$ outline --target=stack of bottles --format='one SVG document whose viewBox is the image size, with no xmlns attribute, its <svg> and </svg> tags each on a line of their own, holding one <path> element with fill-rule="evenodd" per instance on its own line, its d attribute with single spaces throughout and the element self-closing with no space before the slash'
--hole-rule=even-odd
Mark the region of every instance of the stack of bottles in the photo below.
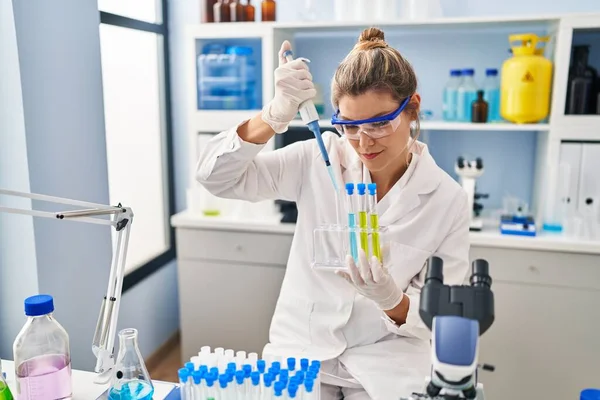
<svg viewBox="0 0 600 400">
<path fill-rule="evenodd" d="M 211 353 L 210 347 L 203 347 L 200 353 L 194 357 L 178 371 L 180 383 L 180 396 L 182 400 L 265 400 L 278 399 L 316 400 L 320 399 L 320 382 L 319 375 L 321 363 L 315 360 L 288 358 L 284 366 L 280 361 L 268 362 L 259 358 L 256 353 L 247 354 L 243 351 L 226 350 L 222 348 L 217 348 Z"/>
<path fill-rule="evenodd" d="M 475 73 L 475 69 L 454 69 L 450 71 L 450 78 L 444 89 L 443 106 L 443 118 L 445 121 L 466 122 L 497 122 L 501 120 L 500 115 L 500 93 L 497 69 L 490 68 L 486 70 L 486 77 L 480 88 L 474 80 Z"/>
<path fill-rule="evenodd" d="M 204 47 L 203 52 L 198 59 L 198 108 L 204 110 L 214 110 L 233 109 L 237 110 L 258 109 L 262 108 L 257 95 L 257 70 L 251 47 L 243 46 L 227 46 L 219 44 L 211 44 Z"/>
<path fill-rule="evenodd" d="M 203 23 L 210 23 L 215 22 L 219 23 L 226 22 L 255 22 L 255 8 L 252 4 L 252 0 L 202 0 L 201 8 L 202 10 L 202 17 L 201 19 Z M 276 21 L 276 4 L 275 0 L 263 0 L 261 3 L 261 21 Z"/>
</svg>

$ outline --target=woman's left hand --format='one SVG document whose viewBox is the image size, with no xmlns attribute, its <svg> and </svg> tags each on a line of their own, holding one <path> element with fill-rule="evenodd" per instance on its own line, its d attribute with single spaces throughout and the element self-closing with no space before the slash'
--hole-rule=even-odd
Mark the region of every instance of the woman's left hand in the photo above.
<svg viewBox="0 0 600 400">
<path fill-rule="evenodd" d="M 402 290 L 396 284 L 393 278 L 374 255 L 369 262 L 363 249 L 359 249 L 359 266 L 357 267 L 352 256 L 348 255 L 346 261 L 348 272 L 338 270 L 335 274 L 341 276 L 354 286 L 359 293 L 375 302 L 381 310 L 386 311 L 394 309 L 402 300 L 404 295 Z"/>
</svg>

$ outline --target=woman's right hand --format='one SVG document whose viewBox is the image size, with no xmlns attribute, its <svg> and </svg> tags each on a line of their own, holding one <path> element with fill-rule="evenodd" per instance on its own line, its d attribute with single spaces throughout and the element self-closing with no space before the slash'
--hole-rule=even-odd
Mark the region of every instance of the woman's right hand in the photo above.
<svg viewBox="0 0 600 400">
<path fill-rule="evenodd" d="M 300 105 L 305 101 L 316 97 L 316 90 L 312 81 L 312 76 L 309 71 L 307 64 L 309 62 L 307 59 L 299 58 L 289 62 L 282 56 L 284 52 L 291 49 L 291 45 L 288 41 L 284 41 L 279 52 L 279 67 L 274 71 L 275 87 L 275 94 L 273 99 L 263 108 L 261 118 L 266 123 L 277 133 L 282 133 L 286 131 L 290 122 L 294 119 L 298 112 Z"/>
</svg>

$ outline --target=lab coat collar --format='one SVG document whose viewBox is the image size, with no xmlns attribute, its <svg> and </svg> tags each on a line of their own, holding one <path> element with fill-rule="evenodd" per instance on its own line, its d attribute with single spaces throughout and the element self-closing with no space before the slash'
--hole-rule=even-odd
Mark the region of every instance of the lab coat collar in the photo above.
<svg viewBox="0 0 600 400">
<path fill-rule="evenodd" d="M 417 141 L 411 147 L 411 152 L 413 156 L 411 163 L 417 163 L 407 181 L 401 178 L 378 204 L 378 210 L 381 225 L 389 226 L 395 223 L 420 205 L 422 196 L 433 192 L 440 185 L 442 172 L 429 152 L 426 144 Z M 365 183 L 371 182 L 370 173 L 364 167 L 356 152 L 349 143 L 345 140 L 343 153 L 340 158 L 342 170 L 349 170 L 351 176 L 362 176 Z"/>
</svg>

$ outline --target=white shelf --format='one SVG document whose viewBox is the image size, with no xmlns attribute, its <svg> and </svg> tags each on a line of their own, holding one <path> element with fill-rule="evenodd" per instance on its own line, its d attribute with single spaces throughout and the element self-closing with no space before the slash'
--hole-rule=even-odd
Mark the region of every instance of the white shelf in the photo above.
<svg viewBox="0 0 600 400">
<path fill-rule="evenodd" d="M 600 115 L 565 115 L 558 118 L 553 122 L 556 126 L 556 136 L 561 140 L 592 141 L 600 141 Z"/>
<path fill-rule="evenodd" d="M 485 124 L 471 123 L 449 122 L 441 121 L 424 121 L 420 123 L 421 130 L 438 131 L 549 131 L 549 124 L 522 124 L 500 123 L 487 123 Z M 329 120 L 320 120 L 319 123 L 321 128 L 332 129 L 333 127 Z M 294 120 L 290 125 L 294 127 L 304 126 L 301 120 Z"/>
</svg>

